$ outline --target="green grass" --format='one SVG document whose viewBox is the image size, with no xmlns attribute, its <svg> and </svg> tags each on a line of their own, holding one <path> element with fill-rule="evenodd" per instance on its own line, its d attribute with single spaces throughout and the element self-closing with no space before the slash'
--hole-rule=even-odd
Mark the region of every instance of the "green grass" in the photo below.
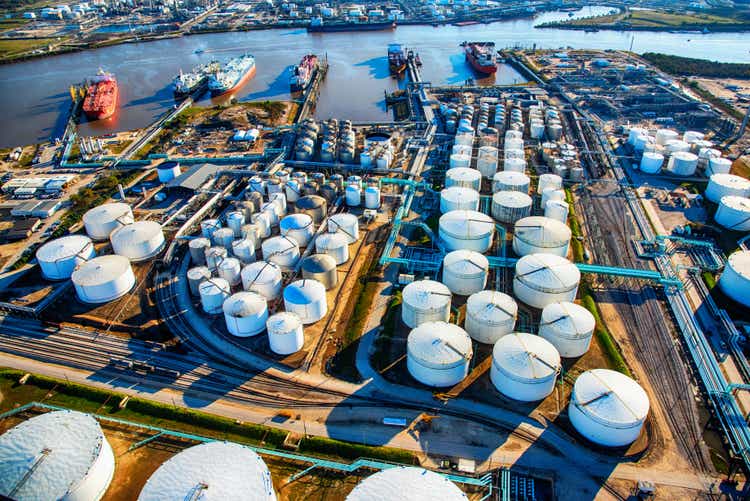
<svg viewBox="0 0 750 501">
<path fill-rule="evenodd" d="M 715 107 L 738 120 L 741 120 L 745 117 L 743 113 L 729 104 L 726 103 L 707 90 L 702 87 L 697 81 L 686 79 L 684 81 L 689 88 L 703 99 Z"/>
<path fill-rule="evenodd" d="M 5 31 L 19 28 L 24 26 L 28 24 L 31 20 L 15 17 L 17 18 L 0 18 L 0 31 Z"/>
<path fill-rule="evenodd" d="M 611 334 L 606 327 L 600 312 L 591 292 L 586 284 L 582 283 L 579 289 L 580 292 L 582 305 L 591 312 L 595 319 L 596 325 L 594 334 L 601 347 L 604 354 L 608 361 L 610 368 L 628 376 L 633 377 L 618 347 Z"/>
<path fill-rule="evenodd" d="M 0 59 L 18 55 L 40 48 L 45 48 L 56 40 L 52 38 L 40 38 L 38 39 L 22 39 L 0 40 Z"/>
<path fill-rule="evenodd" d="M 702 272 L 702 277 L 707 286 L 709 290 L 713 289 L 716 285 L 716 279 L 714 274 L 710 272 L 706 271 Z"/>
<path fill-rule="evenodd" d="M 585 262 L 584 253 L 584 247 L 582 241 L 577 238 L 583 236 L 578 219 L 577 218 L 574 205 L 574 199 L 571 191 L 569 188 L 565 188 L 565 193 L 566 201 L 569 205 L 568 224 L 571 230 L 573 238 L 571 240 L 571 246 L 574 259 L 575 262 Z"/>
<path fill-rule="evenodd" d="M 677 11 L 673 12 L 653 10 L 619 12 L 614 14 L 548 23 L 542 26 L 597 27 L 605 28 L 610 27 L 624 27 L 660 29 L 681 29 L 710 27 L 735 27 L 739 29 L 750 27 L 746 20 L 733 16 L 715 15 L 707 13 L 686 13 Z"/>
</svg>

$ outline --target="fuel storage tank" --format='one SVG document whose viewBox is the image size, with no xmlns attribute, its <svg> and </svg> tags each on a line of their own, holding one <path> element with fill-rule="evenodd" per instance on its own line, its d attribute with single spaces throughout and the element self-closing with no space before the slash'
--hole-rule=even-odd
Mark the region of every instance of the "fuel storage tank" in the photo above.
<svg viewBox="0 0 750 501">
<path fill-rule="evenodd" d="M 407 339 L 407 367 L 411 375 L 420 382 L 429 386 L 438 387 L 452 386 L 463 380 L 468 373 L 470 361 L 473 353 L 471 340 L 468 334 L 459 326 L 445 322 L 440 321 L 422 323 L 411 331 Z"/>
<path fill-rule="evenodd" d="M 36 257 L 40 266 L 41 272 L 45 279 L 52 280 L 64 280 L 69 278 L 77 266 L 93 258 L 96 254 L 92 240 L 84 235 L 69 235 L 46 242 L 36 252 Z"/>
<path fill-rule="evenodd" d="M 455 210 L 469 210 L 476 211 L 479 209 L 480 197 L 479 193 L 474 189 L 458 186 L 452 186 L 441 191 L 440 198 L 440 209 L 441 213 L 446 213 Z"/>
<path fill-rule="evenodd" d="M 532 334 L 515 332 L 501 337 L 494 345 L 490 375 L 492 383 L 502 394 L 513 399 L 526 402 L 537 401 L 543 399 L 553 391 L 557 376 L 561 367 L 560 355 L 552 344 L 543 338 Z"/>
<path fill-rule="evenodd" d="M 705 197 L 709 200 L 715 203 L 719 203 L 722 197 L 730 195 L 732 196 L 747 197 L 750 195 L 750 180 L 744 178 L 733 174 L 714 174 L 710 176 L 708 185 L 705 191 Z"/>
<path fill-rule="evenodd" d="M 198 287 L 202 308 L 204 312 L 210 315 L 218 314 L 222 312 L 222 306 L 226 298 L 231 294 L 231 290 L 229 282 L 222 278 L 211 278 L 202 282 Z"/>
<path fill-rule="evenodd" d="M 562 301 L 549 304 L 543 309 L 539 328 L 539 335 L 554 345 L 563 358 L 574 358 L 582 356 L 588 351 L 595 328 L 595 317 L 585 308 L 572 302 Z"/>
<path fill-rule="evenodd" d="M 561 222 L 547 217 L 531 216 L 519 220 L 515 223 L 513 239 L 513 249 L 520 257 L 536 253 L 543 253 L 554 254 L 562 257 L 566 256 L 572 235 L 571 229 Z"/>
<path fill-rule="evenodd" d="M 227 328 L 232 335 L 240 337 L 247 337 L 254 336 L 260 333 L 265 329 L 268 316 L 268 310 L 267 301 L 265 297 L 255 292 L 242 291 L 229 296 L 223 303 L 222 307 Z"/>
<path fill-rule="evenodd" d="M 452 482 L 442 475 L 431 471 L 416 467 L 395 466 L 378 472 L 364 479 L 347 496 L 346 501 L 372 501 L 376 500 L 403 501 L 468 501 L 468 497 Z"/>
<path fill-rule="evenodd" d="M 135 221 L 131 207 L 125 203 L 106 203 L 93 208 L 87 211 L 83 217 L 83 222 L 87 233 L 90 238 L 96 241 L 100 241 L 107 240 L 113 231 L 123 226 L 131 224 Z"/>
<path fill-rule="evenodd" d="M 337 213 L 329 217 L 327 221 L 327 231 L 331 233 L 340 232 L 344 234 L 347 238 L 349 244 L 354 243 L 359 239 L 359 223 L 356 215 L 349 213 Z"/>
<path fill-rule="evenodd" d="M 512 332 L 516 322 L 518 311 L 518 306 L 514 299 L 508 295 L 498 291 L 490 290 L 484 290 L 469 296 L 466 305 L 466 317 L 464 327 L 473 340 L 487 344 L 493 344 L 503 336 Z"/>
<path fill-rule="evenodd" d="M 330 256 L 335 260 L 337 265 L 345 264 L 349 259 L 349 243 L 345 234 L 341 232 L 337 232 L 335 233 L 322 233 L 318 235 L 315 241 L 315 247 L 318 254 L 325 254 Z"/>
<path fill-rule="evenodd" d="M 514 295 L 520 300 L 528 305 L 541 309 L 549 304 L 560 301 L 574 302 L 576 296 L 581 275 L 579 270 L 575 265 L 565 258 L 551 254 L 540 253 L 524 256 L 516 263 L 513 284 Z"/>
<path fill-rule="evenodd" d="M 483 290 L 486 284 L 489 267 L 488 259 L 483 255 L 475 251 L 465 250 L 458 250 L 447 253 L 443 260 L 443 270 L 442 281 L 453 294 L 463 295 L 467 296 Z"/>
<path fill-rule="evenodd" d="M 726 295 L 735 301 L 745 306 L 750 307 L 750 251 L 738 250 L 729 256 L 719 281 L 720 288 Z"/>
<path fill-rule="evenodd" d="M 491 209 L 492 215 L 497 221 L 508 224 L 516 223 L 519 220 L 530 216 L 533 203 L 532 197 L 521 191 L 498 191 L 493 194 Z"/>
<path fill-rule="evenodd" d="M 714 217 L 716 222 L 726 228 L 735 231 L 750 231 L 750 199 L 743 197 L 728 195 L 721 198 L 719 205 Z"/>
<path fill-rule="evenodd" d="M 110 239 L 114 253 L 128 258 L 134 262 L 138 262 L 146 260 L 158 254 L 163 248 L 165 244 L 165 240 L 161 225 L 154 221 L 137 221 L 137 222 L 120 228 L 112 232 Z"/>
<path fill-rule="evenodd" d="M 283 297 L 285 306 L 285 310 L 296 314 L 304 325 L 317 322 L 325 316 L 327 312 L 327 303 L 326 290 L 324 285 L 316 280 L 308 279 L 302 279 L 294 282 L 286 286 L 283 291 Z"/>
<path fill-rule="evenodd" d="M 338 277 L 337 264 L 335 259 L 329 255 L 325 254 L 313 254 L 303 258 L 300 266 L 303 278 L 316 280 L 322 283 L 327 290 L 333 289 L 338 283 Z"/>
<path fill-rule="evenodd" d="M 311 216 L 307 214 L 292 214 L 284 217 L 280 223 L 280 232 L 282 236 L 288 237 L 296 241 L 299 247 L 306 247 L 309 243 L 315 231 L 313 220 Z"/>
<path fill-rule="evenodd" d="M 105 303 L 121 297 L 130 291 L 135 284 L 135 277 L 129 260 L 125 257 L 117 255 L 106 255 L 95 257 L 79 265 L 70 276 L 78 298 L 85 303 Z"/>
<path fill-rule="evenodd" d="M 275 353 L 281 355 L 288 355 L 299 351 L 304 346 L 304 337 L 302 321 L 295 313 L 287 312 L 279 312 L 269 317 L 266 324 L 270 349 Z"/>
<path fill-rule="evenodd" d="M 241 273 L 240 272 L 243 290 L 257 292 L 264 296 L 268 300 L 272 300 L 277 298 L 281 295 L 282 289 L 282 272 L 280 267 L 272 262 L 260 261 L 256 261 L 242 268 Z"/>
<path fill-rule="evenodd" d="M 450 290 L 442 283 L 430 280 L 419 280 L 406 285 L 402 292 L 402 319 L 407 326 L 413 328 L 425 322 L 448 321 L 450 317 L 451 300 L 452 296 Z"/>
<path fill-rule="evenodd" d="M 491 217 L 478 211 L 456 210 L 442 215 L 439 220 L 439 236 L 449 251 L 461 249 L 472 250 L 482 253 L 487 252 L 491 247 L 495 229 L 495 224 Z"/>
</svg>

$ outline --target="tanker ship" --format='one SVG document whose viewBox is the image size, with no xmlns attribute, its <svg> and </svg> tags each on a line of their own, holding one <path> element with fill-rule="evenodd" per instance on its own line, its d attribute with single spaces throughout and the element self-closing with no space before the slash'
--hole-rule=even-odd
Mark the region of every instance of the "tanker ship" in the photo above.
<svg viewBox="0 0 750 501">
<path fill-rule="evenodd" d="M 315 72 L 318 66 L 318 59 L 316 55 L 312 54 L 306 54 L 298 65 L 293 67 L 292 74 L 290 77 L 290 88 L 292 92 L 297 92 L 304 91 L 310 83 Z"/>
<path fill-rule="evenodd" d="M 254 56 L 248 54 L 243 55 L 232 59 L 209 76 L 208 87 L 212 95 L 215 96 L 236 90 L 249 80 L 255 73 L 256 68 Z"/>
<path fill-rule="evenodd" d="M 466 59 L 476 71 L 485 74 L 494 74 L 497 70 L 495 51 L 495 44 L 492 42 L 465 42 L 461 45 L 465 46 Z"/>
<path fill-rule="evenodd" d="M 392 21 L 372 22 L 368 21 L 358 22 L 351 22 L 341 21 L 325 23 L 322 18 L 318 17 L 312 19 L 311 23 L 307 26 L 307 32 L 336 32 L 359 31 L 370 31 L 391 30 L 396 28 L 396 22 Z"/>
<path fill-rule="evenodd" d="M 389 44 L 388 49 L 388 54 L 389 70 L 392 75 L 398 76 L 404 72 L 407 64 L 407 60 L 402 47 L 401 44 L 393 43 L 395 44 Z"/>
<path fill-rule="evenodd" d="M 85 114 L 89 119 L 96 120 L 106 119 L 112 116 L 116 112 L 118 97 L 118 85 L 114 75 L 100 70 L 96 76 L 86 85 L 86 96 L 83 103 L 82 108 Z"/>
<path fill-rule="evenodd" d="M 210 74 L 219 70 L 219 62 L 213 62 L 195 67 L 190 72 L 184 73 L 180 69 L 180 73 L 173 79 L 173 90 L 175 97 L 179 99 L 204 92 L 207 87 Z"/>
</svg>

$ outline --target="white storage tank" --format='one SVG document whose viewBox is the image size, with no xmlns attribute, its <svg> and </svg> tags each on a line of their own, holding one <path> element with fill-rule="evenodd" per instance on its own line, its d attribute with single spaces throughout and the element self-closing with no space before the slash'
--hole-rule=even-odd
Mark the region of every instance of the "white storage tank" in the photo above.
<svg viewBox="0 0 750 501">
<path fill-rule="evenodd" d="M 278 204 L 270 202 L 265 202 L 261 207 L 261 213 L 267 213 L 271 228 L 278 226 L 280 219 L 283 215 L 283 210 L 282 212 Z"/>
<path fill-rule="evenodd" d="M 258 292 L 269 300 L 277 299 L 281 294 L 282 288 L 282 271 L 276 264 L 259 260 L 244 267 L 241 271 L 241 279 L 244 290 Z"/>
<path fill-rule="evenodd" d="M 212 500 L 229 500 L 236 499 L 240 493 L 256 501 L 276 501 L 271 475 L 262 458 L 249 448 L 235 443 L 215 441 L 189 447 L 165 462 L 152 474 L 141 491 L 137 501 L 179 501 L 191 499 Z"/>
<path fill-rule="evenodd" d="M 280 231 L 281 235 L 292 239 L 301 247 L 306 247 L 309 243 L 315 231 L 314 225 L 311 215 L 299 213 L 285 216 L 280 223 Z"/>
<path fill-rule="evenodd" d="M 528 194 L 530 185 L 530 178 L 522 172 L 509 171 L 505 171 L 497 172 L 493 177 L 493 192 L 504 191 L 517 191 Z"/>
<path fill-rule="evenodd" d="M 472 250 L 482 253 L 487 252 L 491 247 L 495 229 L 495 224 L 490 216 L 477 211 L 457 210 L 442 215 L 439 220 L 439 236 L 449 251 L 461 249 Z"/>
<path fill-rule="evenodd" d="M 302 279 L 294 282 L 288 285 L 284 288 L 283 295 L 285 310 L 297 314 L 303 324 L 312 324 L 322 319 L 327 314 L 327 303 L 326 290 L 324 285 L 316 280 L 306 279 Z"/>
<path fill-rule="evenodd" d="M 450 169 L 446 172 L 445 183 L 445 187 L 460 186 L 473 189 L 479 192 L 481 185 L 481 174 L 478 170 L 462 167 Z"/>
<path fill-rule="evenodd" d="M 266 323 L 266 326 L 270 349 L 275 353 L 281 355 L 288 355 L 299 351 L 304 346 L 304 338 L 303 325 L 301 320 L 295 313 L 287 312 L 279 312 L 269 317 Z"/>
<path fill-rule="evenodd" d="M 464 328 L 473 339 L 479 342 L 487 344 L 494 344 L 497 340 L 513 331 L 516 322 L 518 311 L 518 306 L 514 299 L 508 295 L 501 292 L 490 290 L 484 290 L 469 296 L 466 305 L 466 316 Z"/>
<path fill-rule="evenodd" d="M 212 239 L 214 244 L 218 246 L 222 247 L 230 251 L 232 248 L 232 244 L 235 238 L 234 232 L 230 228 L 224 227 L 216 230 L 213 234 Z"/>
<path fill-rule="evenodd" d="M 407 367 L 411 375 L 418 381 L 428 386 L 439 387 L 453 386 L 462 381 L 468 374 L 470 360 L 473 354 L 471 339 L 464 329 L 456 325 L 441 321 L 423 323 L 410 331 L 407 340 Z"/>
<path fill-rule="evenodd" d="M 190 255 L 191 263 L 197 265 L 202 265 L 206 264 L 205 252 L 211 246 L 211 242 L 208 238 L 202 237 L 197 237 L 190 240 L 188 246 Z"/>
<path fill-rule="evenodd" d="M 213 233 L 221 227 L 220 221 L 216 219 L 207 219 L 200 222 L 201 232 L 203 237 L 213 241 Z"/>
<path fill-rule="evenodd" d="M 211 278 L 206 280 L 199 285 L 199 294 L 203 311 L 208 314 L 217 314 L 221 313 L 223 304 L 225 300 L 231 293 L 231 288 L 229 282 L 222 278 Z"/>
<path fill-rule="evenodd" d="M 206 256 L 206 264 L 209 269 L 214 272 L 218 270 L 218 267 L 221 262 L 228 257 L 228 253 L 226 248 L 220 247 L 211 247 L 206 250 L 205 258 Z"/>
<path fill-rule="evenodd" d="M 366 187 L 364 193 L 365 204 L 365 208 L 370 209 L 378 209 L 380 206 L 380 197 L 381 195 L 379 187 L 370 185 Z"/>
<path fill-rule="evenodd" d="M 750 251 L 746 251 L 738 250 L 729 256 L 719 281 L 719 285 L 724 293 L 733 300 L 750 308 Z"/>
<path fill-rule="evenodd" d="M 571 423 L 578 432 L 592 442 L 609 447 L 622 447 L 630 444 L 638 438 L 649 411 L 650 405 L 648 396 L 639 384 L 627 376 L 616 371 L 605 369 L 593 369 L 583 373 L 577 378 L 572 391 L 568 412 Z"/>
<path fill-rule="evenodd" d="M 356 207 L 360 206 L 361 202 L 362 192 L 361 188 L 357 185 L 353 184 L 348 184 L 345 190 L 345 198 L 347 206 L 352 207 Z"/>
<path fill-rule="evenodd" d="M 335 261 L 337 265 L 345 264 L 349 259 L 349 245 L 347 237 L 341 232 L 337 232 L 335 233 L 323 233 L 317 236 L 315 242 L 315 246 L 317 254 L 325 254 L 331 256 Z"/>
<path fill-rule="evenodd" d="M 537 193 L 544 193 L 544 190 L 548 188 L 559 189 L 563 189 L 563 182 L 562 178 L 558 175 L 554 174 L 541 174 L 538 179 Z"/>
<path fill-rule="evenodd" d="M 232 286 L 238 285 L 241 281 L 240 275 L 241 269 L 241 264 L 238 258 L 228 257 L 220 262 L 218 265 L 217 270 L 218 275 L 225 280 Z"/>
<path fill-rule="evenodd" d="M 248 264 L 256 260 L 256 246 L 254 242 L 251 238 L 242 238 L 232 242 L 232 254 L 243 264 Z"/>
<path fill-rule="evenodd" d="M 235 238 L 240 238 L 241 234 L 241 229 L 245 222 L 245 216 L 243 212 L 239 211 L 229 211 L 226 216 L 227 225 L 233 232 Z"/>
<path fill-rule="evenodd" d="M 158 254 L 163 248 L 165 244 L 165 240 L 162 228 L 160 224 L 154 221 L 139 221 L 116 230 L 110 235 L 113 250 L 115 254 L 124 256 L 135 262 L 146 260 Z"/>
<path fill-rule="evenodd" d="M 291 203 L 295 203 L 301 196 L 301 190 L 300 185 L 297 180 L 291 179 L 284 186 L 287 201 Z"/>
<path fill-rule="evenodd" d="M 268 318 L 268 312 L 267 301 L 265 297 L 255 292 L 242 291 L 229 296 L 224 302 L 222 307 L 227 328 L 232 335 L 239 337 L 247 337 L 254 336 L 260 333 L 265 329 Z"/>
<path fill-rule="evenodd" d="M 439 282 L 428 280 L 419 280 L 406 285 L 402 292 L 402 320 L 409 327 L 414 328 L 425 322 L 449 321 L 452 295 L 448 287 Z"/>
<path fill-rule="evenodd" d="M 661 171 L 664 161 L 664 155 L 660 153 L 656 152 L 645 152 L 642 157 L 640 164 L 640 170 L 647 174 L 655 174 Z"/>
<path fill-rule="evenodd" d="M 574 302 L 580 280 L 580 270 L 572 263 L 563 257 L 552 254 L 538 253 L 522 257 L 516 264 L 513 285 L 514 295 L 520 300 L 528 305 L 541 309 L 552 303 L 562 301 Z"/>
<path fill-rule="evenodd" d="M 479 209 L 480 199 L 479 193 L 474 189 L 458 186 L 452 186 L 442 190 L 440 197 L 440 209 L 442 214 L 454 210 L 467 210 L 476 211 Z"/>
<path fill-rule="evenodd" d="M 203 266 L 199 266 L 188 269 L 186 276 L 190 293 L 194 296 L 199 296 L 199 287 L 201 283 L 211 278 L 211 272 L 207 267 Z"/>
<path fill-rule="evenodd" d="M 483 146 L 478 149 L 477 169 L 485 179 L 491 179 L 497 171 L 499 154 L 498 149 L 493 146 Z"/>
<path fill-rule="evenodd" d="M 726 228 L 735 231 L 750 231 L 750 199 L 744 197 L 730 196 L 726 196 L 721 198 L 719 205 L 714 217 L 717 223 Z"/>
<path fill-rule="evenodd" d="M 547 253 L 565 257 L 567 253 L 572 234 L 571 230 L 562 222 L 547 217 L 531 216 L 517 221 L 514 228 L 513 243 L 513 251 L 520 256 L 538 253 Z"/>
<path fill-rule="evenodd" d="M 111 233 L 118 228 L 131 224 L 135 221 L 131 207 L 125 203 L 109 203 L 100 205 L 89 210 L 83 215 L 83 222 L 88 236 L 95 241 L 102 241 L 108 239 Z"/>
<path fill-rule="evenodd" d="M 468 497 L 453 483 L 444 476 L 434 472 L 416 467 L 395 466 L 378 472 L 366 478 L 357 485 L 347 497 L 345 501 L 372 501 L 376 500 L 403 501 L 427 501 L 431 500 L 440 501 L 468 501 Z"/>
<path fill-rule="evenodd" d="M 308 195 L 300 198 L 295 204 L 297 213 L 305 213 L 309 215 L 313 218 L 313 222 L 317 225 L 321 223 L 327 214 L 327 204 L 324 198 L 316 195 Z"/>
<path fill-rule="evenodd" d="M 97 500 L 103 497 L 109 487 L 115 471 L 115 459 L 112 449 L 99 424 L 93 416 L 76 411 L 62 410 L 37 415 L 16 425 L 0 436 L 0 494 L 4 499 L 27 500 L 53 500 L 82 501 Z"/>
<path fill-rule="evenodd" d="M 121 297 L 130 291 L 135 284 L 135 276 L 129 261 L 126 257 L 117 255 L 105 255 L 96 257 L 79 265 L 71 275 L 72 280 L 77 296 L 82 302 L 95 304 L 108 302 Z"/>
<path fill-rule="evenodd" d="M 300 252 L 299 247 L 296 241 L 290 238 L 283 236 L 276 236 L 268 239 L 263 242 L 261 246 L 263 258 L 266 261 L 274 263 L 279 266 L 282 270 L 292 270 L 296 265 L 300 257 Z"/>
<path fill-rule="evenodd" d="M 43 277 L 49 280 L 64 280 L 69 278 L 77 266 L 91 259 L 96 255 L 94 246 L 91 239 L 82 235 L 69 235 L 48 242 L 41 246 L 36 252 L 36 257 L 39 264 Z"/>
<path fill-rule="evenodd" d="M 533 202 L 532 198 L 524 192 L 518 191 L 499 191 L 493 194 L 491 208 L 492 216 L 497 220 L 503 223 L 512 224 L 521 219 L 528 217 L 531 213 Z"/>
<path fill-rule="evenodd" d="M 664 146 L 670 141 L 676 140 L 679 138 L 679 134 L 676 131 L 668 129 L 659 129 L 656 133 L 655 138 L 656 144 Z"/>
<path fill-rule="evenodd" d="M 329 217 L 327 221 L 327 229 L 329 233 L 341 232 L 346 236 L 349 243 L 355 243 L 359 238 L 359 225 L 357 216 L 350 213 L 338 213 Z"/>
<path fill-rule="evenodd" d="M 679 152 L 689 152 L 690 148 L 689 144 L 681 140 L 670 140 L 665 146 L 664 148 L 668 153 L 673 154 Z"/>
<path fill-rule="evenodd" d="M 719 203 L 722 197 L 729 196 L 748 197 L 750 194 L 750 180 L 731 174 L 714 174 L 710 176 L 708 185 L 705 191 L 705 197 L 709 200 L 715 203 Z"/>
<path fill-rule="evenodd" d="M 525 158 L 521 155 L 520 157 L 507 157 L 504 159 L 503 166 L 504 172 L 513 172 L 524 173 L 526 169 L 526 162 Z"/>
<path fill-rule="evenodd" d="M 483 290 L 486 284 L 489 267 L 489 262 L 485 256 L 477 252 L 469 250 L 457 250 L 447 253 L 443 260 L 443 282 L 453 294 L 463 295 L 467 296 Z"/>
<path fill-rule="evenodd" d="M 667 165 L 667 171 L 675 175 L 682 176 L 692 176 L 695 172 L 697 168 L 698 158 L 695 154 L 684 151 L 678 151 L 672 154 Z"/>
<path fill-rule="evenodd" d="M 300 265 L 303 278 L 316 280 L 322 283 L 327 291 L 332 289 L 338 284 L 338 277 L 337 264 L 334 258 L 326 254 L 313 254 L 303 258 Z"/>
<path fill-rule="evenodd" d="M 502 337 L 496 342 L 493 349 L 492 362 L 490 377 L 493 384 L 502 394 L 512 399 L 527 402 L 542 400 L 553 391 L 557 376 L 561 367 L 560 355 L 550 342 L 533 334 L 516 332 Z"/>
<path fill-rule="evenodd" d="M 567 223 L 569 211 L 569 205 L 567 202 L 560 200 L 548 200 L 544 206 L 544 217 L 562 222 L 563 223 Z"/>
<path fill-rule="evenodd" d="M 588 351 L 595 328 L 595 318 L 586 308 L 571 302 L 563 301 L 550 304 L 543 308 L 538 334 L 553 344 L 563 358 L 576 358 L 582 356 Z"/>
<path fill-rule="evenodd" d="M 710 158 L 708 164 L 708 174 L 729 173 L 732 166 L 732 162 L 730 159 L 723 157 L 718 157 L 714 158 Z"/>
<path fill-rule="evenodd" d="M 449 162 L 449 169 L 460 168 L 470 168 L 471 158 L 470 154 L 460 153 L 455 153 L 450 155 Z"/>
</svg>

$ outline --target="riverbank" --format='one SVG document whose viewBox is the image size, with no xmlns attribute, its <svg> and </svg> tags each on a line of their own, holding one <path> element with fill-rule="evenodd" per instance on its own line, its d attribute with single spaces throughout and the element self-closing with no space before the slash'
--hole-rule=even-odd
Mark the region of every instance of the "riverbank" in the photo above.
<svg viewBox="0 0 750 501">
<path fill-rule="evenodd" d="M 651 10 L 629 10 L 613 14 L 552 22 L 539 25 L 538 28 L 554 28 L 558 29 L 591 31 L 596 30 L 673 32 L 695 32 L 699 33 L 714 32 L 745 32 L 750 31 L 750 13 L 740 12 L 729 15 L 720 15 L 705 13 L 682 13 Z"/>
</svg>

